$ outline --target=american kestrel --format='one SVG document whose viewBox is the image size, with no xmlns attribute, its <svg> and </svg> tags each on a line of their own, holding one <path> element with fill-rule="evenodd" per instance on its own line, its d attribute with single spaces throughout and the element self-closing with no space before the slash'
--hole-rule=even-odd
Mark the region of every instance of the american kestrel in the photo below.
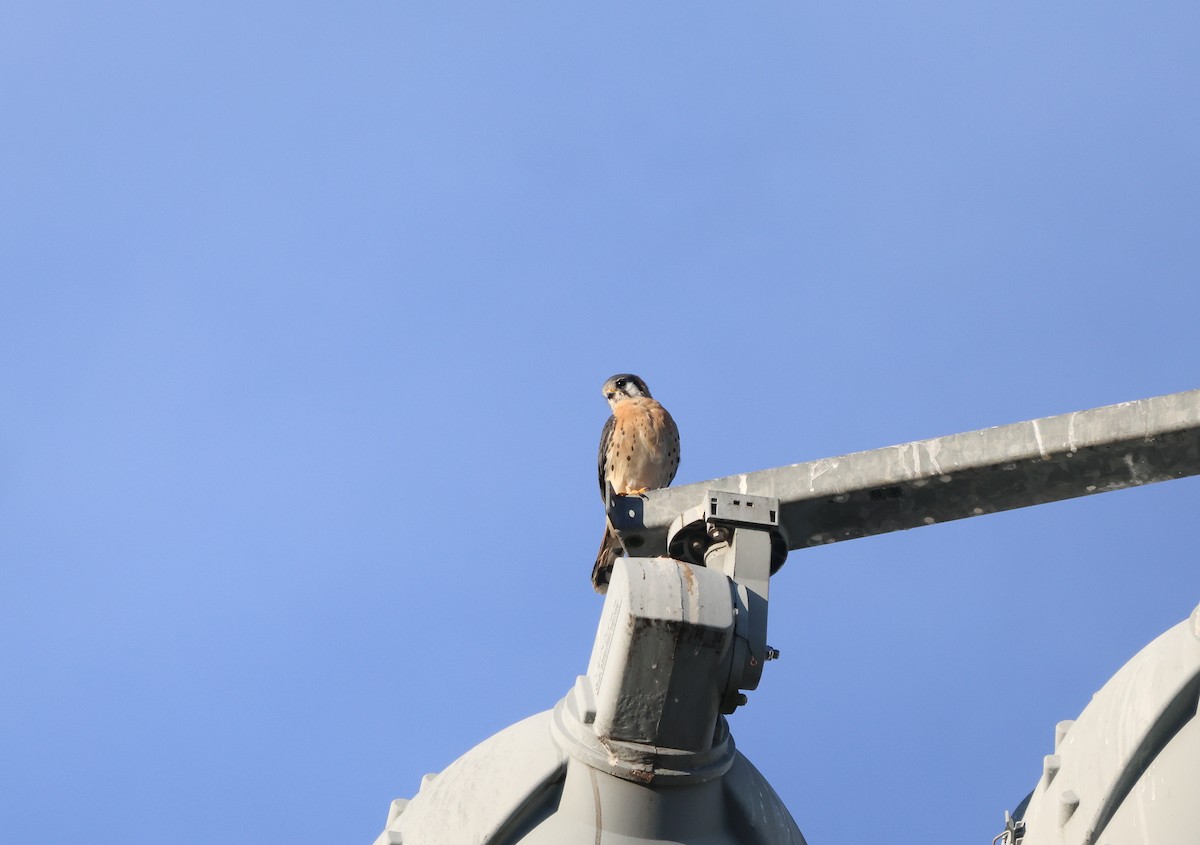
<svg viewBox="0 0 1200 845">
<path fill-rule="evenodd" d="M 676 473 L 680 457 L 680 441 L 677 426 L 665 408 L 652 397 L 644 381 L 635 374 L 620 374 L 609 377 L 601 390 L 613 411 L 602 431 L 598 457 L 599 486 L 602 499 L 606 498 L 606 482 L 611 484 L 616 495 L 628 495 L 668 486 Z M 606 530 L 592 574 L 593 586 L 598 593 L 606 593 L 614 560 L 623 550 L 618 536 L 606 518 Z"/>
</svg>

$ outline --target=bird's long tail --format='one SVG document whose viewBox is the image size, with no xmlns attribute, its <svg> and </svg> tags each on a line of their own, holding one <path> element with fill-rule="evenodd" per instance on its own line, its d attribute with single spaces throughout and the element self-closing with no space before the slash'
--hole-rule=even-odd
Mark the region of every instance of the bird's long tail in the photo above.
<svg viewBox="0 0 1200 845">
<path fill-rule="evenodd" d="M 606 529 L 592 573 L 592 581 L 595 591 L 604 595 L 607 591 L 614 561 L 617 557 L 623 553 L 623 548 L 617 535 L 610 523 L 606 523 Z"/>
</svg>

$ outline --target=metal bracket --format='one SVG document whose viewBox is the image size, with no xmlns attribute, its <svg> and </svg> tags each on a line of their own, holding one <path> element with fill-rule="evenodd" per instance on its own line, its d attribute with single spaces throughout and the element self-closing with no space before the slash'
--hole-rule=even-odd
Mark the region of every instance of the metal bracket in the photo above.
<svg viewBox="0 0 1200 845">
<path fill-rule="evenodd" d="M 1024 821 L 1013 818 L 1008 811 L 1005 811 L 1005 830 L 992 840 L 993 845 L 1021 845 L 1024 838 L 1026 826 Z"/>
<path fill-rule="evenodd" d="M 729 677 L 722 696 L 721 712 L 728 714 L 747 701 L 741 690 L 756 689 L 761 678 L 763 663 L 778 656 L 778 651 L 769 647 L 766 640 L 770 575 L 781 566 L 787 554 L 787 543 L 779 528 L 779 500 L 769 497 L 749 496 L 718 491 L 707 491 L 704 504 L 686 511 L 677 518 L 668 533 L 668 554 L 675 559 L 703 565 L 726 575 L 731 580 L 735 619 L 733 651 Z"/>
</svg>

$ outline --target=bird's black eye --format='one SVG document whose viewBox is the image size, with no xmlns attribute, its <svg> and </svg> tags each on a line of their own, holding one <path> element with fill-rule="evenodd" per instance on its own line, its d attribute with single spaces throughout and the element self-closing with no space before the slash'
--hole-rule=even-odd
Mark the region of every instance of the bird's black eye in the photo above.
<svg viewBox="0 0 1200 845">
<path fill-rule="evenodd" d="M 628 382 L 624 379 L 621 379 L 616 382 L 616 388 L 623 390 Z"/>
</svg>

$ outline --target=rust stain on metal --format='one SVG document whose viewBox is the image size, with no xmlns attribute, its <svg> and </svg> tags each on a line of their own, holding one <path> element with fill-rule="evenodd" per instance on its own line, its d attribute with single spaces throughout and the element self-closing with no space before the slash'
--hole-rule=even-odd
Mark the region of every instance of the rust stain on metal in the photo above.
<svg viewBox="0 0 1200 845">
<path fill-rule="evenodd" d="M 601 798 L 598 783 L 597 772 L 589 767 L 589 773 L 593 795 L 595 820 L 594 821 L 596 833 L 595 841 L 595 845 L 600 845 L 603 830 Z"/>
<path fill-rule="evenodd" d="M 689 566 L 681 563 L 680 566 L 685 583 L 688 594 L 695 594 L 697 589 L 695 575 Z"/>
<path fill-rule="evenodd" d="M 642 783 L 649 784 L 654 780 L 655 775 L 653 770 L 636 769 L 629 770 L 630 777 Z"/>
</svg>

